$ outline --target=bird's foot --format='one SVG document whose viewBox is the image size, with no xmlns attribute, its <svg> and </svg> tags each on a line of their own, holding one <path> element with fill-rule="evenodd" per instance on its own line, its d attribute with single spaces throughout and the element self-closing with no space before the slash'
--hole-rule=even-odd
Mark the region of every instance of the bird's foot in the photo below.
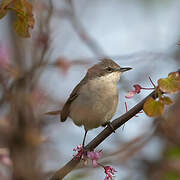
<svg viewBox="0 0 180 180">
<path fill-rule="evenodd" d="M 115 134 L 115 130 L 110 121 L 108 122 L 107 122 L 102 125 L 103 127 L 108 126 Z"/>
</svg>

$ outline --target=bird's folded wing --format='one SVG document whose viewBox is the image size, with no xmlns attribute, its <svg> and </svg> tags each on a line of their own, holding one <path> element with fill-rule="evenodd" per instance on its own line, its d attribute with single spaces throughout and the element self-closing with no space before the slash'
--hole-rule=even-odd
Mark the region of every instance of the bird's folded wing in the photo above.
<svg viewBox="0 0 180 180">
<path fill-rule="evenodd" d="M 63 109 L 61 111 L 61 116 L 60 118 L 61 122 L 64 122 L 67 118 L 69 116 L 71 103 L 77 98 L 75 97 L 78 97 L 80 87 L 84 84 L 85 84 L 86 80 L 86 76 L 85 75 L 84 79 L 82 79 L 80 83 L 76 86 L 70 95 L 68 99 L 64 105 Z"/>
</svg>

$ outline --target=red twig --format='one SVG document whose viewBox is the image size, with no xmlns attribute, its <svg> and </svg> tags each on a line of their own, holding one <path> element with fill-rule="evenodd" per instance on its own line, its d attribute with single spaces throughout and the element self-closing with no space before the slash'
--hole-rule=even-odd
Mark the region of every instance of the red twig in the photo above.
<svg viewBox="0 0 180 180">
<path fill-rule="evenodd" d="M 147 90 L 154 90 L 154 88 L 143 88 L 143 87 L 140 89 Z"/>
<path fill-rule="evenodd" d="M 149 79 L 154 88 L 156 88 L 156 85 L 155 85 L 149 75 Z"/>
<path fill-rule="evenodd" d="M 125 107 L 126 113 L 128 111 L 127 104 L 125 101 Z"/>
</svg>

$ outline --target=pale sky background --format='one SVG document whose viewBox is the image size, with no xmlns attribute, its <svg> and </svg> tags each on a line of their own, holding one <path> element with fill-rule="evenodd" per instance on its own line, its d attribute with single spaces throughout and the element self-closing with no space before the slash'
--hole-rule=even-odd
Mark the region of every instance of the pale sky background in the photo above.
<svg viewBox="0 0 180 180">
<path fill-rule="evenodd" d="M 119 85 L 120 89 L 120 102 L 116 114 L 114 118 L 125 112 L 124 102 L 128 102 L 128 108 L 132 107 L 146 95 L 150 92 L 145 92 L 130 100 L 125 99 L 128 90 L 132 90 L 132 85 L 138 83 L 146 87 L 152 87 L 147 77 L 150 76 L 155 83 L 159 78 L 167 76 L 170 71 L 175 71 L 179 68 L 178 63 L 174 61 L 173 55 L 178 49 L 177 43 L 180 38 L 180 23 L 179 19 L 180 15 L 180 0 L 113 0 L 109 1 L 105 0 L 74 0 L 77 15 L 89 34 L 94 38 L 108 56 L 112 56 L 117 63 L 122 66 L 129 66 L 134 69 L 124 75 Z M 61 159 L 58 158 L 58 154 L 54 160 L 46 164 L 46 168 L 54 170 L 62 165 L 71 159 L 73 153 L 72 149 L 82 142 L 83 128 L 77 127 L 68 119 L 65 123 L 59 124 L 59 117 L 54 117 L 55 123 L 48 127 L 45 131 L 46 133 L 58 148 Z M 64 56 L 71 59 L 82 58 L 96 57 L 83 42 L 79 38 L 72 28 L 70 24 L 67 20 L 61 20 L 54 18 L 52 23 L 53 33 L 53 52 L 51 58 L 53 60 L 60 56 Z M 66 100 L 74 87 L 80 81 L 87 71 L 87 67 L 72 67 L 66 76 L 53 69 L 46 71 L 41 79 L 42 83 L 47 94 L 53 94 L 54 98 Z M 152 120 L 141 113 L 138 118 L 134 118 L 126 123 L 124 130 L 119 129 L 97 148 L 113 151 L 116 147 L 118 141 L 129 141 L 141 134 L 150 132 Z M 148 159 L 154 160 L 160 158 L 161 150 L 163 143 L 159 138 L 155 138 L 143 149 L 142 153 Z M 6 31 L 8 27 L 5 17 L 0 23 L 0 42 L 4 43 L 10 46 Z M 115 166 L 117 172 L 117 179 L 122 180 L 126 179 L 130 169 L 119 166 Z M 94 170 L 88 179 L 104 179 L 103 169 Z M 103 128 L 99 128 L 88 132 L 87 142 L 95 137 Z M 135 180 L 140 177 L 145 180 L 143 175 L 137 173 L 131 180 Z M 60 8 L 60 3 L 56 0 L 56 8 Z M 139 167 L 135 162 L 128 167 L 135 166 Z M 95 58 L 91 61 L 94 63 L 99 61 Z"/>
</svg>

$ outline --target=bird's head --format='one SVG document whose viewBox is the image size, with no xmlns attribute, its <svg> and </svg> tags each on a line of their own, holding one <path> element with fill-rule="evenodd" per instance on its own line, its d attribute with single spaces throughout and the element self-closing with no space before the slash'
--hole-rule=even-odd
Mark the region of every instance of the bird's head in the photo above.
<svg viewBox="0 0 180 180">
<path fill-rule="evenodd" d="M 129 67 L 120 67 L 117 63 L 116 64 L 113 60 L 105 58 L 106 59 L 101 60 L 98 64 L 96 64 L 90 68 L 89 67 L 88 72 L 87 74 L 89 79 L 92 79 L 99 78 L 99 77 L 107 81 L 116 82 L 118 82 L 120 78 L 120 76 L 123 72 L 133 69 Z"/>
</svg>

